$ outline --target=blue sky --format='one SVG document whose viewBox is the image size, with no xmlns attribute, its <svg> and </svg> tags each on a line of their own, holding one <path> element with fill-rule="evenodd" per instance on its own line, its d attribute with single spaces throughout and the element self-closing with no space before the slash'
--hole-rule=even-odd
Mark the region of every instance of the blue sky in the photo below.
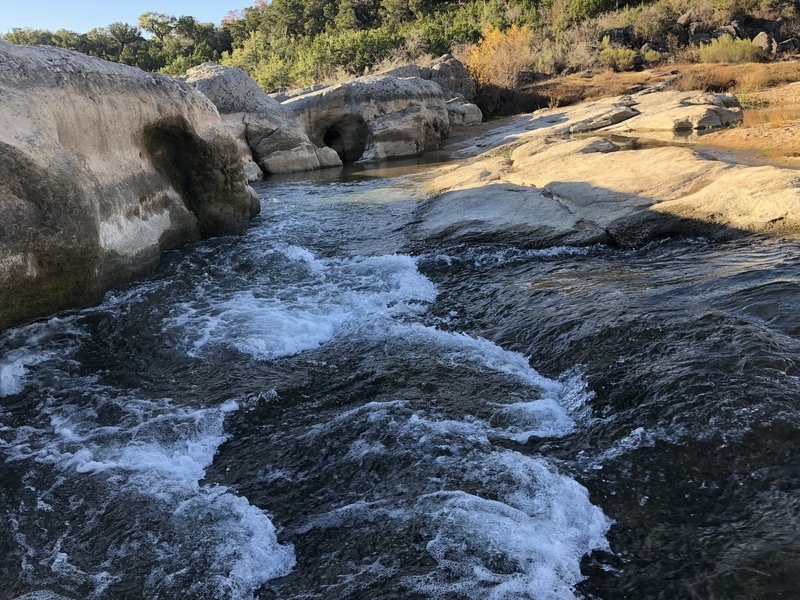
<svg viewBox="0 0 800 600">
<path fill-rule="evenodd" d="M 100 1 L 62 0 L 0 0 L 0 35 L 15 27 L 30 27 L 54 30 L 64 28 L 82 32 L 117 21 L 123 21 L 135 25 L 141 13 L 150 11 L 164 13 L 177 16 L 190 15 L 201 21 L 219 24 L 228 12 L 233 9 L 239 9 L 255 4 L 254 0 L 104 0 Z"/>
</svg>

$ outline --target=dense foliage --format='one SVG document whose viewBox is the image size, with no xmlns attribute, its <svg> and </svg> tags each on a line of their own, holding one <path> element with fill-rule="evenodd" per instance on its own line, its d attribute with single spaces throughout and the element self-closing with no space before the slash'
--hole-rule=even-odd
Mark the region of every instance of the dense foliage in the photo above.
<svg viewBox="0 0 800 600">
<path fill-rule="evenodd" d="M 691 12 L 693 25 L 710 32 L 737 19 L 743 22 L 753 16 L 798 24 L 796 3 L 779 0 L 473 0 L 271 0 L 259 0 L 255 5 L 231 13 L 218 25 L 202 23 L 189 16 L 176 17 L 152 12 L 142 14 L 136 26 L 120 22 L 84 33 L 62 30 L 13 29 L 3 39 L 19 44 L 51 44 L 149 70 L 177 74 L 208 59 L 243 68 L 267 91 L 348 77 L 410 61 L 425 62 L 425 58 L 453 51 L 465 60 L 479 81 L 513 88 L 525 72 L 551 74 L 598 65 L 620 70 L 683 53 L 682 58 L 720 60 L 732 55 L 754 57 L 746 43 L 721 41 L 703 48 L 687 39 L 687 27 L 678 24 L 680 15 Z"/>
<path fill-rule="evenodd" d="M 16 44 L 31 45 L 35 44 L 52 45 L 81 52 L 86 54 L 152 71 L 160 71 L 170 74 L 181 74 L 191 67 L 208 60 L 220 60 L 223 54 L 232 50 L 232 36 L 226 27 L 218 27 L 211 23 L 202 23 L 190 16 L 174 17 L 159 13 L 148 12 L 141 15 L 137 26 L 118 22 L 82 33 L 61 29 L 54 32 L 38 29 L 13 29 L 2 38 Z M 149 37 L 144 37 L 143 32 L 149 33 Z"/>
</svg>

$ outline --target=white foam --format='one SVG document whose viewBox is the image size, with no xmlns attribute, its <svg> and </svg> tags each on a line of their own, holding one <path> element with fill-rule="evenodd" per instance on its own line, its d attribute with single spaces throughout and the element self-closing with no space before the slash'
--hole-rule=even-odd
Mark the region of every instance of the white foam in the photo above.
<svg viewBox="0 0 800 600">
<path fill-rule="evenodd" d="M 443 253 L 427 254 L 420 257 L 420 261 L 430 261 L 436 263 L 443 263 L 448 266 L 467 263 L 478 268 L 501 266 L 522 262 L 527 262 L 539 259 L 546 259 L 567 256 L 585 256 L 600 251 L 607 251 L 607 248 L 599 245 L 578 247 L 574 246 L 557 246 L 538 249 L 500 248 L 492 248 L 477 246 L 460 246 L 456 255 Z"/>
<path fill-rule="evenodd" d="M 49 354 L 40 352 L 31 352 L 23 348 L 7 353 L 0 361 L 0 397 L 4 397 L 19 393 L 23 390 L 25 382 L 25 377 L 28 371 L 27 367 L 38 364 L 49 358 Z"/>
<path fill-rule="evenodd" d="M 537 388 L 556 396 L 562 393 L 565 389 L 562 383 L 542 376 L 530 366 L 529 358 L 520 353 L 507 350 L 484 338 L 476 338 L 463 333 L 445 331 L 418 323 L 406 324 L 399 323 L 394 326 L 394 333 L 399 337 L 416 339 L 434 343 L 437 347 L 437 358 L 454 364 L 473 363 L 491 371 L 506 374 L 515 378 L 525 385 Z"/>
<path fill-rule="evenodd" d="M 82 334 L 73 325 L 71 319 L 54 317 L 46 321 L 30 324 L 5 331 L 0 338 L 0 350 L 6 345 L 12 348 L 0 356 L 0 398 L 5 397 L 22 392 L 25 386 L 30 367 L 43 363 L 56 354 L 66 354 L 71 347 L 73 338 Z"/>
<path fill-rule="evenodd" d="M 229 401 L 219 407 L 200 409 L 174 407 L 169 400 L 144 400 L 132 398 L 118 398 L 112 400 L 124 415 L 120 426 L 98 428 L 93 421 L 94 409 L 58 405 L 51 408 L 50 431 L 32 428 L 18 428 L 9 456 L 12 461 L 33 458 L 38 462 L 55 464 L 61 471 L 102 478 L 110 497 L 131 495 L 155 502 L 156 513 L 165 515 L 163 536 L 177 539 L 180 546 L 167 548 L 161 561 L 149 580 L 152 591 L 170 595 L 180 593 L 247 598 L 260 586 L 270 579 L 288 574 L 295 564 L 293 546 L 278 542 L 276 530 L 268 515 L 224 486 L 201 483 L 221 444 L 229 438 L 223 427 L 226 415 L 238 409 L 238 402 Z M 204 555 L 208 560 L 201 577 L 194 583 L 194 592 L 177 587 L 183 584 L 177 577 L 186 566 L 187 556 L 182 548 Z M 63 575 L 70 566 L 66 557 L 55 553 L 51 566 Z M 126 550 L 120 546 L 118 565 L 125 565 Z"/>
<path fill-rule="evenodd" d="M 543 600 L 575 598 L 574 587 L 583 577 L 580 571 L 581 557 L 594 550 L 609 548 L 605 535 L 612 522 L 598 508 L 590 503 L 587 491 L 575 481 L 552 470 L 543 460 L 508 451 L 488 454 L 479 470 L 467 476 L 493 486 L 495 499 L 489 499 L 458 490 L 444 491 L 422 497 L 420 507 L 428 510 L 436 534 L 427 545 L 427 550 L 437 563 L 439 569 L 425 576 L 408 578 L 408 583 L 417 591 L 431 597 L 504 598 L 527 597 Z"/>
<path fill-rule="evenodd" d="M 305 435 L 292 432 L 291 437 L 315 444 L 334 444 L 356 434 L 343 454 L 344 463 L 338 463 L 333 450 L 328 469 L 348 467 L 374 453 L 391 461 L 402 455 L 393 478 L 379 484 L 369 499 L 347 504 L 308 518 L 295 532 L 326 528 L 406 530 L 410 528 L 427 538 L 426 549 L 437 565 L 424 575 L 402 577 L 401 584 L 426 598 L 534 598 L 548 600 L 575 598 L 574 587 L 583 577 L 580 571 L 581 558 L 594 550 L 609 549 L 605 535 L 612 523 L 599 508 L 590 503 L 587 490 L 568 476 L 559 473 L 543 459 L 495 448 L 487 436 L 496 434 L 497 429 L 478 418 L 448 419 L 416 409 L 408 401 L 371 402 L 338 414 L 324 422 L 309 426 Z"/>
<path fill-rule="evenodd" d="M 189 354 L 196 356 L 208 345 L 223 344 L 258 358 L 267 359 L 294 355 L 317 347 L 333 339 L 343 331 L 351 331 L 375 320 L 418 312 L 420 303 L 431 303 L 437 293 L 433 284 L 418 271 L 414 260 L 410 256 L 394 255 L 345 259 L 317 259 L 305 249 L 294 246 L 284 246 L 281 253 L 310 265 L 308 279 L 281 291 L 280 296 L 262 296 L 251 291 L 234 293 L 227 299 L 205 306 L 186 304 L 178 307 L 179 313 L 164 322 L 164 330 L 182 328 L 189 345 Z"/>
</svg>

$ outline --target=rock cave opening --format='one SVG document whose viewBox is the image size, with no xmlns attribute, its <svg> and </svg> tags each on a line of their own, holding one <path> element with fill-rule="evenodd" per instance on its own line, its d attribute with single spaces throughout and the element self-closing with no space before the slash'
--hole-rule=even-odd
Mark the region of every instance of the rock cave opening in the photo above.
<svg viewBox="0 0 800 600">
<path fill-rule="evenodd" d="M 232 151 L 227 157 L 218 149 L 198 136 L 183 119 L 170 119 L 148 127 L 144 131 L 145 148 L 154 167 L 179 193 L 188 209 L 195 214 L 202 235 L 238 233 L 243 229 L 241 224 L 225 201 L 218 200 L 232 195 L 231 182 L 239 165 L 238 160 L 231 159 Z"/>
<path fill-rule="evenodd" d="M 367 146 L 368 129 L 366 123 L 359 117 L 350 115 L 343 118 L 336 122 L 325 131 L 323 138 L 324 145 L 330 147 L 336 151 L 343 163 L 352 163 L 358 160 L 363 154 Z"/>
</svg>

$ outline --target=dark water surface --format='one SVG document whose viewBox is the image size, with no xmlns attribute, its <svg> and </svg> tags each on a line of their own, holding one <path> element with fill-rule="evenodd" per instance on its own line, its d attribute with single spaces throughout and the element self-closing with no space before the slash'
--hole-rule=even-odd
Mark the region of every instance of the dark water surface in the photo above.
<svg viewBox="0 0 800 600">
<path fill-rule="evenodd" d="M 141 598 L 797 598 L 800 593 L 800 242 L 748 239 L 718 245 L 698 239 L 665 241 L 629 252 L 606 248 L 533 250 L 465 245 L 410 251 L 401 226 L 413 218 L 414 186 L 369 170 L 339 179 L 281 180 L 260 186 L 263 213 L 245 237 L 208 240 L 167 254 L 154 277 L 113 293 L 99 306 L 0 333 L 0 598 Z"/>
</svg>

